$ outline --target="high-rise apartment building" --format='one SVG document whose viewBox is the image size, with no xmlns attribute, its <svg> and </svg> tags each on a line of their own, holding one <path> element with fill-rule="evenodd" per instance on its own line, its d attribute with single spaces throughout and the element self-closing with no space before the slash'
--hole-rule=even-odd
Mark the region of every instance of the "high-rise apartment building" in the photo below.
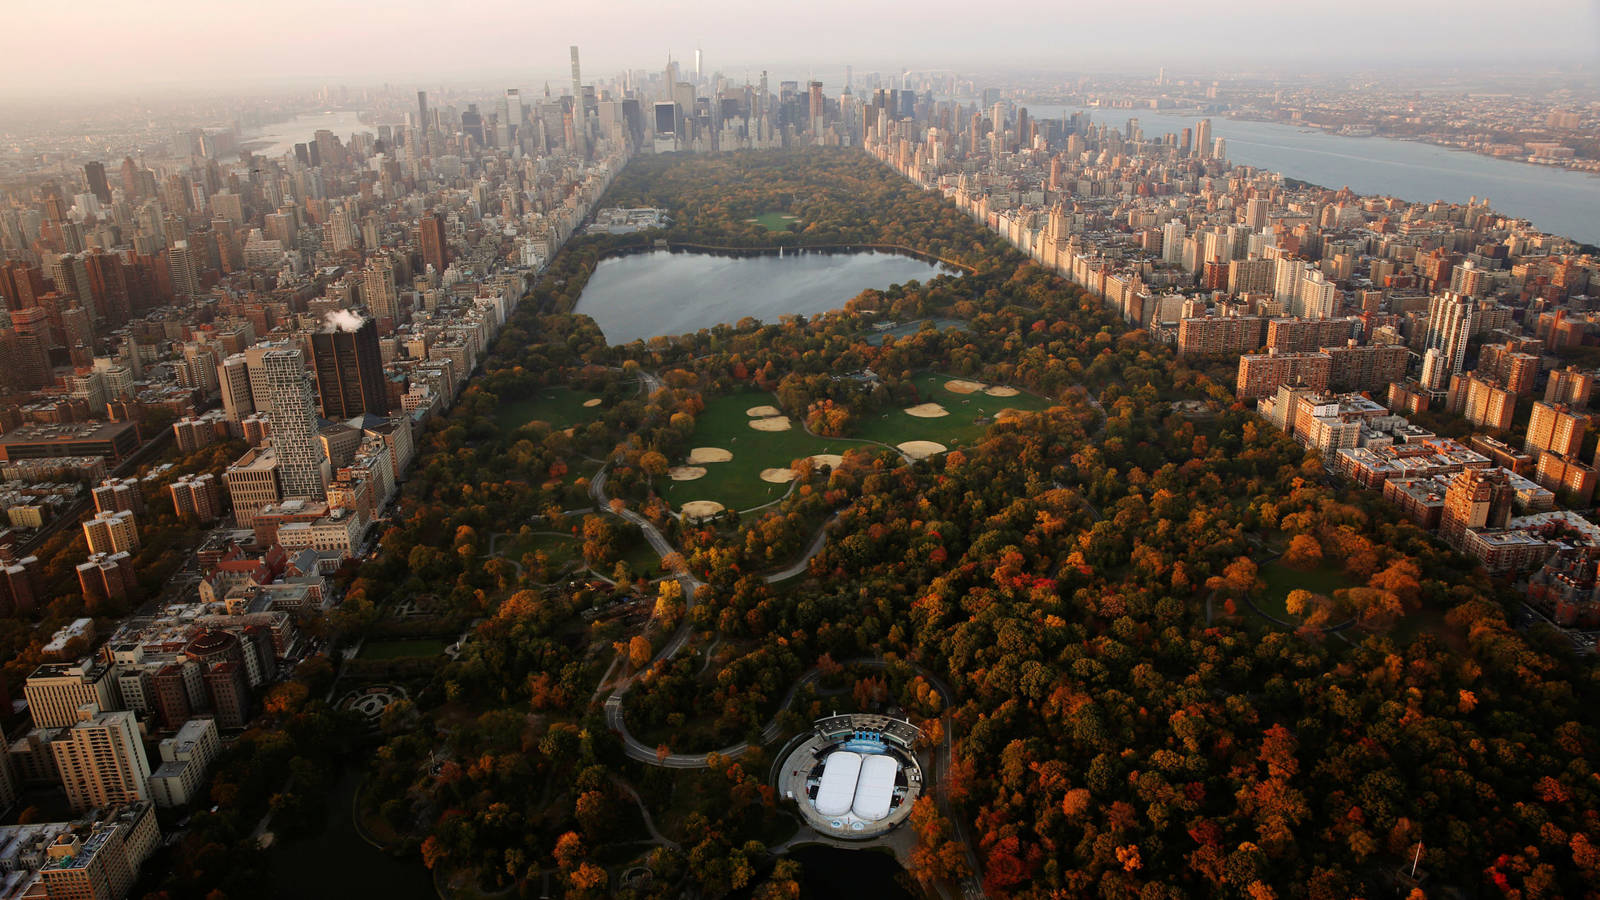
<svg viewBox="0 0 1600 900">
<path fill-rule="evenodd" d="M 82 525 L 90 553 L 115 553 L 125 551 L 131 552 L 139 548 L 140 540 L 137 523 L 133 512 L 125 511 L 102 512 Z"/>
<path fill-rule="evenodd" d="M 79 709 L 78 720 L 51 741 L 50 748 L 72 809 L 80 811 L 98 807 L 149 800 L 150 769 L 134 713 L 126 711 L 102 712 L 90 703 Z"/>
<path fill-rule="evenodd" d="M 1509 430 L 1514 418 L 1517 396 L 1500 387 L 1490 380 L 1470 374 L 1463 376 L 1457 375 L 1452 381 L 1450 391 L 1450 407 L 1459 411 L 1466 420 L 1477 426 L 1500 430 Z"/>
<path fill-rule="evenodd" d="M 1332 360 L 1327 353 L 1278 353 L 1270 351 L 1266 354 L 1241 355 L 1236 384 L 1236 393 L 1241 400 L 1253 400 L 1272 395 L 1283 385 L 1307 387 L 1319 393 L 1327 390 L 1330 384 Z"/>
<path fill-rule="evenodd" d="M 64 728 L 78 722 L 78 709 L 87 704 L 103 710 L 118 709 L 115 673 L 112 668 L 88 656 L 75 663 L 52 663 L 39 666 L 24 682 L 24 693 L 34 725 L 39 728 Z"/>
<path fill-rule="evenodd" d="M 1536 455 L 1538 451 L 1551 451 L 1567 456 L 1576 456 L 1581 448 L 1589 421 L 1589 416 L 1572 412 L 1567 406 L 1534 402 L 1523 446 L 1525 452 Z"/>
<path fill-rule="evenodd" d="M 317 438 L 318 429 L 314 398 L 301 352 L 298 348 L 278 348 L 267 352 L 262 357 L 267 389 L 271 402 L 272 443 L 277 455 L 278 480 L 285 498 L 322 498 L 331 475 L 328 461 Z"/>
<path fill-rule="evenodd" d="M 1450 374 L 1458 374 L 1463 370 L 1468 342 L 1474 328 L 1475 306 L 1469 298 L 1446 290 L 1430 299 L 1428 325 L 1425 338 L 1425 349 L 1436 349 L 1440 351 Z"/>
<path fill-rule="evenodd" d="M 90 491 L 98 513 L 113 513 L 123 511 L 141 514 L 144 510 L 143 496 L 135 479 L 106 479 Z"/>
<path fill-rule="evenodd" d="M 1330 389 L 1337 391 L 1386 391 L 1389 385 L 1404 378 L 1411 352 L 1402 345 L 1380 345 L 1358 346 L 1352 338 L 1345 346 L 1326 346 L 1320 349 L 1330 357 Z"/>
<path fill-rule="evenodd" d="M 110 554 L 99 553 L 91 554 L 87 560 L 76 567 L 80 588 L 86 601 L 91 604 L 124 600 L 135 596 L 138 592 L 138 583 L 131 555 L 125 552 Z"/>
<path fill-rule="evenodd" d="M 214 474 L 196 474 L 187 474 L 169 484 L 168 488 L 176 514 L 180 517 L 211 523 L 221 516 L 223 511 L 221 491 Z"/>
<path fill-rule="evenodd" d="M 579 59 L 579 48 L 571 44 L 570 49 L 573 104 L 574 142 L 571 151 L 581 159 L 587 157 L 587 121 L 581 79 Z M 689 110 L 685 110 L 685 114 L 692 112 L 692 105 Z"/>
<path fill-rule="evenodd" d="M 1463 546 L 1465 534 L 1468 530 L 1505 528 L 1510 518 L 1515 493 L 1510 483 L 1507 471 L 1499 468 L 1473 468 L 1464 470 L 1457 475 L 1446 493 L 1440 523 L 1440 537 L 1457 550 Z"/>
<path fill-rule="evenodd" d="M 236 521 L 240 529 L 253 527 L 255 514 L 264 506 L 279 501 L 283 496 L 278 480 L 279 461 L 275 448 L 269 447 L 253 447 L 226 469 L 224 477 Z"/>
<path fill-rule="evenodd" d="M 1255 316 L 1225 316 L 1221 317 L 1190 317 L 1179 320 L 1177 351 L 1179 355 L 1218 355 L 1252 352 L 1262 346 L 1263 320 Z"/>
<path fill-rule="evenodd" d="M 1348 318 L 1331 319 L 1289 318 L 1279 317 L 1268 319 L 1264 347 L 1282 352 L 1313 352 L 1325 347 L 1343 347 L 1352 336 L 1359 320 Z"/>
<path fill-rule="evenodd" d="M 397 286 L 395 280 L 393 262 L 386 254 L 378 254 L 371 258 L 362 272 L 362 293 L 364 301 L 375 317 L 388 319 L 391 324 L 398 322 L 400 315 Z"/>
<path fill-rule="evenodd" d="M 1593 385 L 1593 374 L 1579 370 L 1574 365 L 1564 369 L 1552 371 L 1549 377 L 1544 398 L 1546 403 L 1557 404 L 1565 404 L 1574 409 L 1588 407 Z"/>
<path fill-rule="evenodd" d="M 1554 452 L 1546 451 L 1539 454 L 1533 479 L 1541 486 L 1558 493 L 1564 494 L 1563 501 L 1574 506 L 1587 506 L 1593 499 L 1597 485 L 1597 474 L 1595 468 L 1582 464 L 1579 460 Z"/>
</svg>

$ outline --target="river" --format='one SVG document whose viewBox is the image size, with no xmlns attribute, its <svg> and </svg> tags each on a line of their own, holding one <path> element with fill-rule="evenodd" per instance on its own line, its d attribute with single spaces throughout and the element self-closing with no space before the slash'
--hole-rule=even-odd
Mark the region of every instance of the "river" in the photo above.
<svg viewBox="0 0 1600 900">
<path fill-rule="evenodd" d="M 325 129 L 330 131 L 347 145 L 351 135 L 357 132 L 377 133 L 377 127 L 361 122 L 357 111 L 329 111 L 318 114 L 300 114 L 292 119 L 256 129 L 242 138 L 242 142 L 256 153 L 269 158 L 275 158 L 293 152 L 295 144 L 312 142 L 316 131 Z"/>
<path fill-rule="evenodd" d="M 787 251 L 784 255 L 737 256 L 659 250 L 602 260 L 591 276 L 574 311 L 592 317 L 613 346 L 656 336 L 690 333 L 720 324 L 735 324 L 747 316 L 771 323 L 786 315 L 812 315 L 842 308 L 849 299 L 869 288 L 882 289 L 916 280 L 925 282 L 949 270 L 921 259 L 885 252 L 836 253 Z"/>
<path fill-rule="evenodd" d="M 1332 188 L 1348 187 L 1360 193 L 1392 195 L 1415 203 L 1442 200 L 1464 203 L 1471 197 L 1487 198 L 1497 212 L 1530 219 L 1540 230 L 1600 245 L 1600 177 L 1565 169 L 1539 166 L 1416 142 L 1374 137 L 1351 137 L 1275 123 L 1241 120 L 1211 115 L 1213 136 L 1226 139 L 1228 156 L 1233 162 L 1280 172 L 1289 177 Z M 1056 104 L 1022 104 L 1034 118 L 1059 119 L 1064 113 L 1089 112 L 1092 121 L 1123 130 L 1129 118 L 1137 118 L 1147 139 L 1193 127 L 1205 116 L 1160 114 L 1145 110 L 1092 109 Z"/>
</svg>

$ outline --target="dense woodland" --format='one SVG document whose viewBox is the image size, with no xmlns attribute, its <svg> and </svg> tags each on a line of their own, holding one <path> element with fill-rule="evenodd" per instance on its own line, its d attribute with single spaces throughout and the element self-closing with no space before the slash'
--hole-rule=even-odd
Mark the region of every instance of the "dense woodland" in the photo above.
<svg viewBox="0 0 1600 900">
<path fill-rule="evenodd" d="M 362 569 L 329 627 L 335 641 L 383 630 L 387 603 L 425 593 L 462 621 L 482 619 L 460 659 L 407 675 L 414 699 L 387 712 L 379 735 L 367 737 L 324 703 L 333 667 L 317 659 L 272 694 L 266 716 L 221 762 L 211 794 L 224 811 L 201 815 L 174 859 L 165 897 L 255 897 L 265 888 L 247 833 L 269 807 L 280 837 L 301 832 L 339 754 L 374 760 L 361 817 L 401 852 L 419 854 L 440 881 L 523 895 L 605 896 L 627 862 L 645 859 L 654 876 L 620 889 L 624 897 L 797 896 L 805 875 L 765 850 L 794 834 L 794 819 L 767 783 L 773 745 L 699 771 L 671 771 L 626 761 L 600 710 L 604 674 L 645 668 L 677 625 L 690 622 L 693 650 L 646 672 L 626 698 L 630 728 L 679 752 L 705 751 L 756 735 L 774 715 L 790 730 L 831 709 L 898 707 L 936 733 L 948 724 L 955 751 L 944 804 L 925 797 L 911 819 L 920 841 L 911 875 L 928 885 L 965 875 L 964 833 L 994 897 L 1600 897 L 1594 672 L 1547 633 L 1510 627 L 1512 596 L 1366 493 L 1329 485 L 1319 460 L 1259 419 L 1221 383 L 1122 325 L 1093 298 L 1036 267 L 956 212 L 856 151 L 811 149 L 638 158 L 617 181 L 606 204 L 666 206 L 675 220 L 665 234 L 575 238 L 551 265 L 455 408 L 430 427 L 381 558 Z M 788 414 L 850 434 L 851 416 L 916 400 L 912 374 L 929 370 L 1021 387 L 1054 401 L 1051 410 L 995 423 L 981 442 L 911 465 L 887 454 L 852 454 L 839 469 L 809 471 L 786 501 L 763 514 L 681 528 L 652 485 L 684 448 L 706 397 L 744 385 L 768 390 Z M 976 274 L 864 293 L 835 315 L 609 348 L 591 321 L 568 313 L 604 253 L 657 238 L 724 245 L 898 243 L 967 263 Z M 688 612 L 676 582 L 548 586 L 532 554 L 523 570 L 483 555 L 490 536 L 535 521 L 574 532 L 594 570 L 610 573 L 635 535 L 611 515 L 561 516 L 588 503 L 585 476 L 609 459 L 612 497 L 658 522 L 706 587 Z M 605 413 L 568 433 L 559 423 L 500 424 L 499 407 L 561 383 L 604 394 Z M 1255 614 L 1273 564 L 1337 579 L 1338 591 L 1295 590 L 1285 604 L 1305 625 L 1282 628 Z M 827 546 L 804 577 L 771 586 L 755 575 L 793 557 L 836 512 Z M 965 320 L 970 330 L 925 331 L 871 345 L 871 322 L 936 314 Z M 912 661 L 948 682 L 956 696 L 947 711 L 908 665 L 869 672 L 838 663 L 871 655 Z M 870 366 L 884 379 L 874 391 L 844 390 L 828 375 Z M 793 233 L 775 237 L 745 220 L 773 209 L 800 217 Z M 813 667 L 827 675 L 780 712 L 784 692 Z M 582 615 L 632 595 L 645 615 Z M 639 803 L 672 844 L 650 847 Z M 638 371 L 656 373 L 667 386 L 645 397 Z M 1203 400 L 1205 413 L 1179 415 L 1177 400 Z M 1404 879 L 1421 845 L 1420 888 Z"/>
</svg>

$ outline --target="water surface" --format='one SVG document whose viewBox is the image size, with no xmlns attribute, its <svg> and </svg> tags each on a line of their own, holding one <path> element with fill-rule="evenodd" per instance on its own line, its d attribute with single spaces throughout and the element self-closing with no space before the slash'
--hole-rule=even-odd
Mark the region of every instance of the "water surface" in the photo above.
<svg viewBox="0 0 1600 900">
<path fill-rule="evenodd" d="M 1276 123 L 1239 120 L 1211 114 L 1213 136 L 1225 138 L 1227 154 L 1231 162 L 1282 172 L 1285 176 L 1332 188 L 1348 187 L 1359 193 L 1391 195 L 1413 202 L 1450 201 L 1464 204 L 1472 197 L 1487 198 L 1496 212 L 1530 219 L 1540 230 L 1589 243 L 1600 243 L 1600 177 L 1565 169 L 1535 165 L 1417 142 L 1375 137 L 1352 137 Z M 1054 104 L 1022 104 L 1034 118 L 1059 119 L 1063 113 L 1088 112 L 1092 122 L 1123 130 L 1129 118 L 1137 118 L 1147 140 L 1194 127 L 1203 116 L 1160 114 L 1142 110 L 1090 109 Z"/>
<path fill-rule="evenodd" d="M 242 138 L 242 142 L 251 147 L 259 155 L 274 158 L 293 152 L 295 143 L 310 143 L 318 130 L 328 129 L 347 146 L 353 133 L 364 132 L 377 135 L 377 127 L 362 123 L 356 111 L 331 111 L 318 114 L 303 114 L 286 121 L 273 124 L 254 130 Z"/>
<path fill-rule="evenodd" d="M 720 324 L 735 324 L 749 316 L 771 324 L 786 315 L 813 315 L 842 308 L 846 302 L 866 289 L 883 289 L 915 280 L 926 282 L 949 269 L 920 259 L 884 252 L 835 253 L 786 251 L 784 255 L 736 256 L 658 250 L 602 260 L 585 286 L 574 312 L 591 316 L 613 346 L 656 336 L 690 333 Z"/>
</svg>

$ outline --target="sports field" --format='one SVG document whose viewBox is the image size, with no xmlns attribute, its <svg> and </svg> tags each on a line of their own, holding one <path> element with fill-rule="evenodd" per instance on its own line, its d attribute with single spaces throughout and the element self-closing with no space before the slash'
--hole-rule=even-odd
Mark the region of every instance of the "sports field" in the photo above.
<svg viewBox="0 0 1600 900">
<path fill-rule="evenodd" d="M 926 373 L 915 378 L 920 406 L 928 403 L 945 411 L 940 416 L 937 409 L 912 407 L 919 415 L 901 409 L 887 410 L 874 418 L 857 421 L 856 436 L 893 445 L 914 441 L 934 442 L 950 449 L 972 444 L 980 440 L 996 416 L 1007 410 L 1038 412 L 1052 405 L 1042 397 L 1001 386 L 994 386 L 935 373 Z M 993 393 L 1008 394 L 1012 396 L 994 396 Z"/>
<path fill-rule="evenodd" d="M 764 469 L 787 469 L 795 459 L 820 454 L 841 454 L 857 448 L 879 449 L 858 441 L 813 437 L 804 431 L 800 422 L 791 416 L 788 430 L 765 431 L 752 427 L 752 423 L 771 416 L 751 416 L 748 411 L 775 403 L 771 394 L 748 390 L 708 399 L 705 410 L 697 417 L 691 447 L 726 450 L 732 457 L 726 461 L 699 463 L 684 459 L 672 460 L 673 465 L 705 469 L 705 475 L 691 480 L 659 479 L 657 489 L 675 508 L 692 501 L 712 501 L 730 509 L 745 510 L 778 499 L 787 492 L 790 485 L 761 479 Z"/>
</svg>

